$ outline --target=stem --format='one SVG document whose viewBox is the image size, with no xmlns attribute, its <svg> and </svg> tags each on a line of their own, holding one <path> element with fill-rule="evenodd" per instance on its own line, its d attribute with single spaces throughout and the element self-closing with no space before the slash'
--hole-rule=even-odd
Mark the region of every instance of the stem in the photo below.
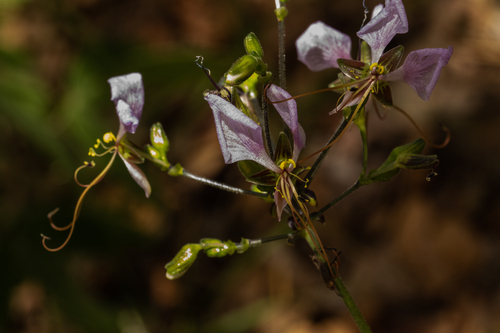
<svg viewBox="0 0 500 333">
<path fill-rule="evenodd" d="M 178 174 L 197 181 L 210 186 L 233 193 L 238 194 L 243 194 L 255 196 L 260 197 L 268 197 L 268 193 L 263 193 L 246 190 L 215 181 L 199 176 L 193 174 L 189 172 L 182 168 L 182 173 Z M 169 171 L 174 168 L 174 165 L 162 160 L 153 158 L 150 154 L 139 149 L 135 148 L 134 151 L 142 157 L 151 161 L 162 168 L 165 171 Z M 127 146 L 132 148 L 130 145 Z"/>
<path fill-rule="evenodd" d="M 283 20 L 278 21 L 279 45 L 278 43 L 279 51 L 279 57 L 278 55 L 279 63 L 279 74 L 280 86 L 282 89 L 286 89 L 286 78 L 285 67 L 286 69 L 285 60 L 285 21 Z"/>
<path fill-rule="evenodd" d="M 202 177 L 193 174 L 183 169 L 182 173 L 181 175 L 186 177 L 197 181 L 210 186 L 236 194 L 242 194 L 251 195 L 259 197 L 267 197 L 269 193 L 263 193 L 246 190 L 228 185 L 223 183 L 218 182 Z"/>
<path fill-rule="evenodd" d="M 321 262 L 320 267 L 317 267 L 321 274 L 324 280 L 325 284 L 330 285 L 333 281 L 333 284 L 337 293 L 342 299 L 358 328 L 361 333 L 373 333 L 360 311 L 347 289 L 344 284 L 338 272 L 338 268 L 334 268 L 335 277 L 332 277 L 329 272 L 332 267 L 330 263 L 325 261 L 324 257 L 319 255 L 315 257 Z M 310 237 L 309 233 L 305 233 L 303 236 L 315 254 L 319 254 L 320 249 L 317 248 L 315 244 Z M 329 268 L 323 270 L 322 267 L 325 268 L 326 265 Z"/>
<path fill-rule="evenodd" d="M 262 100 L 262 109 L 263 123 L 265 142 L 265 147 L 268 154 L 272 161 L 273 159 L 274 161 L 274 155 L 270 133 L 269 124 L 269 115 L 268 104 L 265 96 L 266 92 L 265 88 L 263 89 Z"/>
<path fill-rule="evenodd" d="M 305 178 L 305 179 L 309 181 L 309 186 L 318 171 L 321 164 L 325 158 L 331 147 L 329 147 L 321 152 L 320 154 L 307 174 Z M 328 142 L 325 146 L 327 146 L 337 139 L 341 134 L 345 128 L 349 123 L 349 119 L 346 119 L 344 117 L 342 122 Z M 300 188 L 299 192 L 302 190 Z"/>
<path fill-rule="evenodd" d="M 352 193 L 360 187 L 363 185 L 361 184 L 358 179 L 354 184 L 339 196 L 332 201 L 328 204 L 318 211 L 312 214 L 311 215 L 311 219 L 314 219 L 321 215 L 327 210 L 332 207 L 343 199 L 347 196 Z"/>
<path fill-rule="evenodd" d="M 334 283 L 337 292 L 344 302 L 348 310 L 356 324 L 358 328 L 361 333 L 370 333 L 372 332 L 370 328 L 353 299 L 344 285 L 340 275 L 336 275 L 338 276 L 334 279 Z"/>
</svg>

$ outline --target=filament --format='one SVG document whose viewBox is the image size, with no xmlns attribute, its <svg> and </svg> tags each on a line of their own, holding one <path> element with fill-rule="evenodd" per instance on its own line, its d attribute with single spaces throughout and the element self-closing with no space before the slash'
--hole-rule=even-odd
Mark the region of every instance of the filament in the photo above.
<svg viewBox="0 0 500 333">
<path fill-rule="evenodd" d="M 88 162 L 85 161 L 84 164 L 76 169 L 74 175 L 74 179 L 77 184 L 82 187 L 87 187 L 90 185 L 88 184 L 83 184 L 78 181 L 77 176 L 78 173 L 81 169 L 86 168 L 91 168 L 95 167 L 95 163 L 94 161 Z"/>
<path fill-rule="evenodd" d="M 52 228 L 58 231 L 63 231 L 69 229 L 71 229 L 66 239 L 62 245 L 56 248 L 49 248 L 46 244 L 46 240 L 50 240 L 50 238 L 46 236 L 42 235 L 42 244 L 46 250 L 53 252 L 59 251 L 66 246 L 70 239 L 74 230 L 75 224 L 79 216 L 83 202 L 84 197 L 90 189 L 92 187 L 101 181 L 109 170 L 114 161 L 117 154 L 118 149 L 115 149 L 112 157 L 105 168 L 101 172 L 91 183 L 87 185 L 85 189 L 80 196 L 74 211 L 73 220 L 67 225 L 63 227 L 59 227 L 54 224 L 52 218 L 55 213 L 59 210 L 58 208 L 48 214 L 49 221 Z"/>
</svg>

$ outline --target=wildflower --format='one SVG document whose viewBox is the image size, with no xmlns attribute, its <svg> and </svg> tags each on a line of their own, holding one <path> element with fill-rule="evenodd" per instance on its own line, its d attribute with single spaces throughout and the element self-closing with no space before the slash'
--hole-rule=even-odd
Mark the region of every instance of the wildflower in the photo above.
<svg viewBox="0 0 500 333">
<path fill-rule="evenodd" d="M 43 241 L 43 246 L 50 251 L 57 251 L 63 248 L 68 242 L 72 234 L 82 206 L 83 200 L 89 189 L 101 181 L 109 170 L 117 154 L 122 159 L 133 179 L 144 189 L 147 198 L 151 192 L 151 187 L 145 175 L 135 164 L 144 162 L 144 160 L 132 144 L 126 140 L 126 133 L 135 133 L 141 117 L 144 100 L 144 91 L 141 74 L 137 73 L 132 73 L 126 75 L 110 78 L 108 81 L 111 87 L 111 99 L 115 104 L 120 124 L 118 132 L 116 136 L 110 132 L 106 133 L 103 137 L 103 141 L 97 138 L 97 143 L 89 151 L 89 155 L 93 157 L 98 156 L 102 156 L 111 153 L 112 157 L 106 166 L 96 178 L 90 183 L 86 185 L 79 182 L 76 177 L 78 172 L 85 167 L 95 167 L 94 161 L 86 162 L 75 171 L 75 180 L 77 184 L 85 188 L 78 201 L 75 209 L 72 222 L 64 227 L 58 227 L 52 221 L 52 217 L 59 209 L 55 210 L 48 215 L 52 228 L 59 231 L 70 230 L 69 234 L 63 244 L 56 248 L 49 248 L 45 243 L 49 237 L 42 235 Z M 96 153 L 95 149 L 101 147 L 106 150 L 102 153 Z M 110 146 L 105 145 L 114 142 L 114 145 Z"/>
<path fill-rule="evenodd" d="M 403 54 L 404 49 L 401 45 L 382 54 L 385 48 L 396 34 L 406 33 L 408 29 L 408 23 L 403 3 L 399 0 L 385 0 L 385 6 L 377 6 L 370 21 L 357 32 L 357 36 L 362 39 L 360 60 L 351 60 L 351 40 L 348 36 L 328 26 L 322 22 L 313 23 L 296 41 L 298 59 L 313 71 L 318 71 L 328 68 L 338 68 L 343 72 L 339 76 L 341 84 L 334 84 L 335 88 L 347 88 L 342 101 L 330 114 L 340 111 L 345 107 L 363 103 L 371 92 L 384 105 L 392 106 L 392 96 L 386 81 L 403 81 L 410 85 L 424 101 L 429 99 L 442 69 L 450 59 L 453 50 L 451 46 L 447 49 L 439 48 L 417 50 L 410 53 L 401 67 L 397 68 Z"/>
<path fill-rule="evenodd" d="M 237 108 L 225 99 L 214 94 L 206 94 L 205 99 L 209 104 L 213 112 L 218 138 L 224 158 L 226 164 L 242 161 L 254 161 L 264 168 L 254 175 L 248 174 L 248 180 L 257 184 L 267 186 L 275 184 L 274 200 L 277 208 L 278 219 L 280 220 L 283 209 L 287 204 L 291 207 L 292 196 L 298 199 L 298 195 L 293 184 L 297 176 L 293 174 L 304 169 L 297 168 L 296 162 L 300 152 L 305 147 L 305 134 L 298 121 L 296 102 L 292 99 L 284 103 L 275 104 L 276 109 L 291 132 L 291 138 L 284 134 L 280 135 L 274 160 L 268 155 L 264 145 L 261 127 Z M 268 97 L 272 100 L 283 100 L 291 97 L 290 93 L 272 84 L 267 91 Z M 289 142 L 293 140 L 293 149 Z"/>
</svg>

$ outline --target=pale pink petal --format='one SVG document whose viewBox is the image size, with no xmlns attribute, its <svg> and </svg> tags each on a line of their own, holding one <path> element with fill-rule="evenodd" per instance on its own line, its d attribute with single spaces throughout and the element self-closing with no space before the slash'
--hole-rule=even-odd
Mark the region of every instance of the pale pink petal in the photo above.
<svg viewBox="0 0 500 333">
<path fill-rule="evenodd" d="M 298 117 L 296 101 L 292 99 L 286 102 L 273 104 L 283 120 L 292 132 L 294 141 L 293 158 L 296 162 L 300 152 L 305 146 L 306 136 L 305 138 L 305 133 L 298 121 Z M 292 97 L 288 92 L 281 88 L 273 84 L 268 88 L 267 93 L 269 100 L 273 102 L 287 99 Z"/>
<path fill-rule="evenodd" d="M 140 73 L 133 73 L 125 75 L 110 78 L 108 81 L 111 87 L 111 99 L 115 104 L 120 121 L 126 131 L 134 134 L 135 132 L 140 120 L 144 103 L 144 89 L 142 81 L 142 77 Z"/>
<path fill-rule="evenodd" d="M 150 198 L 149 197 L 151 193 L 151 187 L 145 175 L 139 167 L 135 164 L 128 161 L 120 154 L 120 156 L 125 164 L 126 167 L 132 177 L 140 187 L 144 189 L 146 197 Z"/>
<path fill-rule="evenodd" d="M 357 33 L 358 37 L 364 40 L 371 47 L 372 59 L 372 63 L 378 62 L 379 59 L 386 47 L 396 34 L 400 34 L 408 32 L 408 22 L 404 6 L 401 0 L 385 0 L 385 7 L 363 27 Z"/>
<path fill-rule="evenodd" d="M 226 165 L 242 160 L 252 160 L 258 163 L 272 171 L 277 172 L 282 171 L 274 163 L 268 155 L 264 147 L 261 127 L 252 120 L 233 105 L 224 99 L 214 94 L 207 94 L 204 98 L 209 104 L 213 112 L 217 134 Z"/>
<path fill-rule="evenodd" d="M 417 93 L 419 97 L 425 100 L 429 100 L 431 94 L 438 80 L 441 70 L 448 62 L 451 57 L 453 50 L 451 46 L 447 49 L 440 48 L 428 49 L 423 49 L 411 52 L 407 57 L 403 65 L 396 70 L 380 77 L 381 80 L 390 81 L 403 81 L 410 85 Z"/>
<path fill-rule="evenodd" d="M 311 71 L 320 71 L 327 68 L 338 68 L 337 59 L 340 58 L 351 59 L 350 53 L 351 51 L 351 41 L 350 37 L 327 25 L 320 21 L 310 25 L 306 31 L 297 39 L 296 44 L 298 56 L 298 60 L 304 63 Z"/>
</svg>

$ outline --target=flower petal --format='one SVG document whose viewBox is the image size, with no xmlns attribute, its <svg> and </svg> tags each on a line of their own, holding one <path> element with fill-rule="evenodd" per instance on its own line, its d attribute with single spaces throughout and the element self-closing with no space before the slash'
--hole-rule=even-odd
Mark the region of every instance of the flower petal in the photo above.
<svg viewBox="0 0 500 333">
<path fill-rule="evenodd" d="M 232 163 L 242 160 L 252 160 L 275 172 L 281 172 L 280 168 L 276 166 L 267 153 L 264 147 L 261 127 L 226 100 L 214 94 L 209 94 L 204 97 L 209 104 L 213 112 L 217 134 L 226 165 Z"/>
<path fill-rule="evenodd" d="M 122 159 L 129 172 L 132 177 L 140 187 L 144 189 L 146 197 L 149 198 L 149 197 L 151 193 L 151 187 L 145 175 L 142 171 L 137 165 L 130 162 L 120 154 L 120 156 Z"/>
<path fill-rule="evenodd" d="M 450 45 L 448 49 L 439 48 L 429 49 L 423 49 L 411 52 L 407 57 L 403 65 L 396 70 L 380 77 L 381 80 L 392 81 L 402 80 L 408 84 L 417 92 L 418 96 L 424 100 L 429 100 L 431 94 L 437 82 L 442 68 L 446 65 L 451 57 L 453 49 Z"/>
<path fill-rule="evenodd" d="M 292 99 L 286 102 L 273 104 L 276 109 L 286 124 L 290 129 L 293 135 L 294 145 L 293 153 L 293 157 L 294 161 L 297 161 L 298 156 L 301 150 L 305 147 L 305 143 L 306 139 L 304 130 L 298 121 L 298 117 L 296 101 Z M 292 97 L 288 92 L 281 88 L 273 84 L 268 88 L 267 93 L 267 97 L 272 101 L 278 101 L 287 99 Z"/>
<path fill-rule="evenodd" d="M 274 199 L 276 206 L 276 214 L 277 212 L 278 221 L 281 221 L 282 212 L 287 205 L 287 203 L 285 199 L 282 195 L 277 189 L 274 194 Z"/>
<path fill-rule="evenodd" d="M 123 124 L 126 131 L 131 133 L 135 133 L 137 127 L 142 114 L 142 110 L 144 103 L 144 89 L 142 81 L 142 77 L 140 73 L 133 73 L 125 75 L 110 78 L 108 81 L 111 87 L 111 100 L 115 103 L 117 111 L 121 124 Z"/>
<path fill-rule="evenodd" d="M 408 32 L 408 22 L 404 6 L 401 0 L 385 0 L 385 7 L 363 27 L 357 32 L 357 36 L 364 40 L 370 45 L 372 54 L 372 63 L 377 63 L 385 48 L 396 34 L 399 34 Z"/>
<path fill-rule="evenodd" d="M 311 71 L 320 71 L 327 68 L 338 68 L 337 61 L 338 58 L 344 58 L 351 59 L 350 53 L 351 51 L 351 40 L 349 36 L 334 29 L 320 21 L 310 25 L 306 31 L 297 39 L 296 44 L 298 56 L 298 60 L 304 63 Z"/>
</svg>

